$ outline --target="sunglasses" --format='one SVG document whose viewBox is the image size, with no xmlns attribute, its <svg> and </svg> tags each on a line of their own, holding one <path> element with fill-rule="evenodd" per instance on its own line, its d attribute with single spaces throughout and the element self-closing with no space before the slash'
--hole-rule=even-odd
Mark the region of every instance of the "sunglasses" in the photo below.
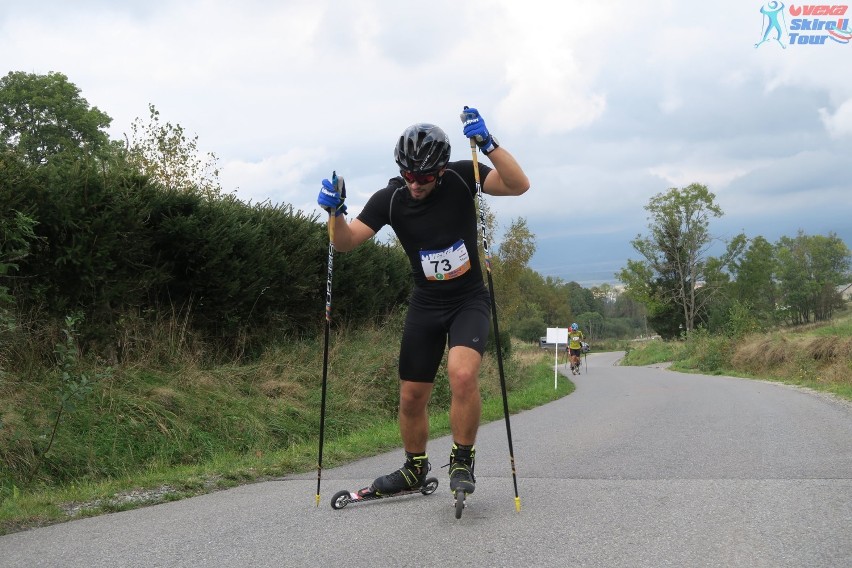
<svg viewBox="0 0 852 568">
<path fill-rule="evenodd" d="M 410 183 L 418 183 L 419 185 L 423 185 L 434 182 L 438 178 L 437 172 L 421 173 L 420 174 L 408 171 L 400 170 L 401 174 L 406 181 Z"/>
</svg>

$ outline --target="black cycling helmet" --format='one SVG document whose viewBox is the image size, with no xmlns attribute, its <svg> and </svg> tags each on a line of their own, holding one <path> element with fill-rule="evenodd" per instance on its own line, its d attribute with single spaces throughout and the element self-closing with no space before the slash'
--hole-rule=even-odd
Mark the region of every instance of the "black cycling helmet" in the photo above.
<svg viewBox="0 0 852 568">
<path fill-rule="evenodd" d="M 395 160 L 401 170 L 418 173 L 427 172 L 435 172 L 445 167 L 449 161 L 451 149 L 449 139 L 445 132 L 437 126 L 425 123 L 420 123 L 409 126 L 400 137 L 394 151 Z"/>
</svg>

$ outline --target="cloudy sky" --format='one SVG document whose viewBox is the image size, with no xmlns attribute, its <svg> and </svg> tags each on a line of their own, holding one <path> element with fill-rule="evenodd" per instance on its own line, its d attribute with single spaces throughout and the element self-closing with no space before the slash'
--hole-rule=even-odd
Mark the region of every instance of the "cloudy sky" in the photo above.
<svg viewBox="0 0 852 568">
<path fill-rule="evenodd" d="M 488 198 L 502 228 L 522 216 L 537 236 L 537 252 L 530 265 L 540 273 L 589 286 L 607 281 L 636 254 L 628 242 L 648 227 L 644 207 L 653 195 L 696 182 L 708 185 L 726 215 L 710 225 L 720 242 L 740 232 L 766 238 L 835 232 L 852 248 L 852 42 L 827 38 L 827 31 L 801 31 L 833 20 L 852 30 L 852 0 L 845 15 L 815 16 L 807 4 L 789 4 L 777 20 L 783 36 L 760 45 L 769 20 L 761 14 L 762 1 L 491 0 L 487 2 L 370 0 L 35 1 L 0 0 L 0 72 L 64 73 L 89 103 L 112 116 L 111 137 L 122 138 L 135 118 L 147 119 L 149 102 L 169 121 L 198 136 L 199 149 L 217 155 L 222 187 L 251 202 L 288 203 L 308 213 L 320 215 L 315 200 L 321 180 L 335 170 L 346 178 L 350 213 L 358 213 L 369 195 L 397 173 L 392 154 L 395 140 L 408 124 L 431 121 L 448 131 L 458 160 L 471 157 L 458 116 L 464 104 L 478 108 L 503 146 L 514 154 L 532 180 L 532 189 L 520 198 Z M 798 44 L 810 37 L 823 45 Z"/>
</svg>

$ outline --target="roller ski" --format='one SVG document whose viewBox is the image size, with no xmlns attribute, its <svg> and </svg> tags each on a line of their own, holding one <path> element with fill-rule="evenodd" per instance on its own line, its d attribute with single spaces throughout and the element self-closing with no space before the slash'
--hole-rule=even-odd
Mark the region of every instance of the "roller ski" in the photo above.
<svg viewBox="0 0 852 568">
<path fill-rule="evenodd" d="M 471 446 L 461 446 L 454 444 L 451 452 L 449 468 L 450 484 L 450 489 L 454 497 L 455 515 L 455 519 L 460 519 L 466 504 L 466 496 L 474 492 L 475 488 L 474 464 L 475 460 L 475 449 Z"/>
<path fill-rule="evenodd" d="M 345 490 L 337 492 L 332 498 L 331 507 L 336 510 L 344 507 L 350 503 L 357 503 L 420 493 L 424 495 L 432 494 L 437 488 L 439 483 L 436 477 L 426 477 L 431 467 L 426 455 L 415 455 L 407 453 L 406 463 L 399 469 L 387 475 L 377 478 L 370 486 L 363 488 L 356 492 L 352 492 Z"/>
</svg>

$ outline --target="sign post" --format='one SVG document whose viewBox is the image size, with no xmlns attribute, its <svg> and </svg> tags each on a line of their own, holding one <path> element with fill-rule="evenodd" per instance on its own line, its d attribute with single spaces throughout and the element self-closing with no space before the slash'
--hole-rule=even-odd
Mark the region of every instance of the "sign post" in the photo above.
<svg viewBox="0 0 852 568">
<path fill-rule="evenodd" d="M 558 378 L 558 347 L 560 343 L 567 344 L 568 340 L 568 328 L 547 328 L 547 334 L 546 339 L 547 343 L 553 343 L 554 345 L 555 356 L 554 373 L 554 389 L 557 390 Z"/>
</svg>

